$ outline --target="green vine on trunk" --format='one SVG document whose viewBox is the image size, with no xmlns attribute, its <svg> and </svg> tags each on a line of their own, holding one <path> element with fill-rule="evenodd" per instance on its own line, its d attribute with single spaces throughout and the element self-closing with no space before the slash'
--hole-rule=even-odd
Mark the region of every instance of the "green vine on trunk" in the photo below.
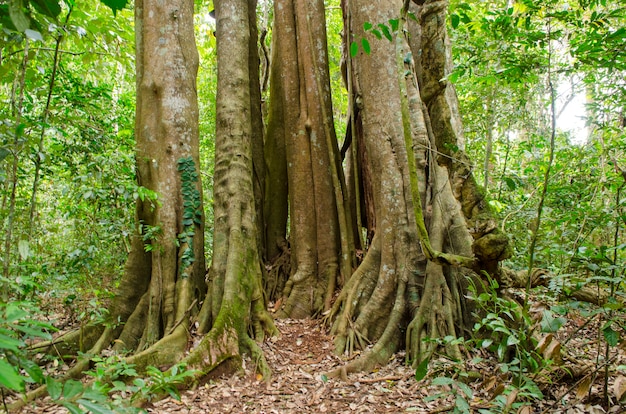
<svg viewBox="0 0 626 414">
<path fill-rule="evenodd" d="M 178 170 L 181 175 L 181 190 L 183 201 L 182 230 L 178 237 L 181 247 L 183 250 L 180 260 L 184 278 L 188 276 L 186 270 L 195 260 L 193 248 L 193 238 L 195 234 L 194 225 L 202 225 L 202 208 L 200 191 L 195 187 L 199 177 L 192 157 L 183 157 L 178 160 Z"/>
</svg>

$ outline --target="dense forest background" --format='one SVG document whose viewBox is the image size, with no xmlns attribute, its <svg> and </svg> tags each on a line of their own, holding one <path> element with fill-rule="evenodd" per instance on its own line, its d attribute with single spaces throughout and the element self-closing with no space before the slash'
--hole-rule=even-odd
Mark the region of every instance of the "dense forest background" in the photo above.
<svg viewBox="0 0 626 414">
<path fill-rule="evenodd" d="M 605 0 L 466 2 L 452 0 L 447 21 L 454 67 L 447 80 L 456 86 L 466 141 L 459 144 L 472 161 L 469 167 L 484 189 L 500 230 L 508 236 L 514 253 L 503 264 L 513 275 L 532 274 L 521 282 L 522 291 L 509 293 L 526 307 L 529 294 L 536 304 L 551 304 L 538 319 L 544 333 L 555 333 L 573 319 L 581 326 L 596 325 L 598 354 L 592 381 L 604 379 L 603 404 L 618 403 L 626 393 L 626 387 L 617 384 L 609 397 L 608 382 L 621 384 L 624 367 L 616 362 L 624 333 L 623 306 L 625 265 L 626 108 L 626 6 Z M 106 321 L 109 304 L 119 284 L 132 241 L 135 201 L 159 204 L 159 194 L 137 184 L 135 168 L 135 63 L 133 11 L 117 2 L 85 1 L 65 2 L 60 10 L 48 8 L 48 2 L 32 1 L 32 13 L 25 22 L 11 14 L 11 2 L 0 4 L 3 30 L 0 46 L 0 223 L 2 230 L 0 297 L 0 386 L 3 396 L 24 391 L 32 383 L 47 383 L 49 388 L 64 388 L 37 365 L 27 347 L 34 340 L 49 339 L 54 331 Z M 206 259 L 212 258 L 213 188 L 216 118 L 217 62 L 213 5 L 196 0 L 196 42 L 200 60 L 197 84 L 199 111 L 200 161 L 207 231 L 204 238 Z M 538 370 L 546 360 L 556 359 L 553 349 L 537 362 L 536 351 L 523 353 L 531 339 L 522 326 L 534 324 L 531 313 L 512 311 L 512 301 L 493 280 L 488 294 L 475 296 L 487 314 L 477 328 L 505 334 L 496 344 L 482 338 L 473 345 L 491 350 L 509 370 L 527 374 Z M 348 97 L 342 78 L 342 10 L 338 1 L 325 1 L 334 124 L 340 149 L 349 124 Z M 270 2 L 260 2 L 257 11 L 261 56 L 271 48 L 273 12 Z M 367 35 L 351 45 L 360 51 L 376 48 L 383 27 L 367 26 Z M 162 381 L 158 390 L 176 392 L 172 384 L 184 380 L 184 370 Z M 541 397 L 527 380 L 512 383 L 525 391 L 529 399 Z M 55 399 L 66 402 L 86 391 L 74 382 L 75 390 Z M 97 407 L 109 404 L 95 394 L 83 399 Z M 155 236 L 146 227 L 144 242 Z M 596 292 L 581 300 L 580 292 Z"/>
</svg>

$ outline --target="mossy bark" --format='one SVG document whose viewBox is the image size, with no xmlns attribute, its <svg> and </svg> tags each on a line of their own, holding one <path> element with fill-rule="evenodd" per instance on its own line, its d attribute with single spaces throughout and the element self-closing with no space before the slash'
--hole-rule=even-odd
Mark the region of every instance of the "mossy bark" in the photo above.
<svg viewBox="0 0 626 414">
<path fill-rule="evenodd" d="M 211 292 L 211 301 L 206 301 L 201 312 L 203 323 L 199 331 L 208 332 L 185 360 L 193 368 L 198 370 L 198 375 L 204 375 L 226 360 L 238 360 L 245 351 L 261 357 L 259 368 L 264 375 L 269 375 L 269 370 L 253 339 L 263 339 L 265 333 L 273 334 L 277 332 L 266 310 L 261 284 L 262 280 L 261 261 L 258 247 L 259 233 L 255 200 L 254 167 L 253 114 L 260 106 L 260 100 L 252 101 L 250 96 L 259 96 L 253 88 L 258 88 L 258 82 L 250 82 L 250 42 L 256 43 L 255 30 L 250 31 L 250 15 L 255 9 L 255 3 L 242 0 L 229 0 L 216 3 L 218 59 L 218 79 L 214 189 L 215 206 L 214 254 L 210 272 Z"/>
<path fill-rule="evenodd" d="M 394 34 L 394 41 L 373 40 L 370 53 L 359 51 L 352 61 L 355 102 L 359 103 L 359 127 L 354 128 L 353 142 L 363 146 L 366 155 L 358 159 L 368 163 L 360 169 L 370 172 L 376 227 L 371 246 L 363 262 L 341 293 L 330 316 L 335 318 L 332 331 L 337 335 L 336 348 L 337 352 L 350 352 L 356 347 L 374 344 L 370 351 L 333 374 L 343 375 L 350 371 L 367 369 L 385 360 L 404 342 L 409 360 L 416 364 L 434 352 L 433 342 L 424 342 L 423 338 L 442 338 L 446 336 L 463 336 L 470 320 L 469 306 L 465 301 L 466 277 L 477 277 L 476 270 L 497 271 L 497 263 L 508 255 L 507 240 L 487 223 L 493 222 L 487 204 L 472 176 L 469 162 L 463 151 L 463 142 L 457 98 L 453 86 L 444 80 L 450 69 L 449 47 L 445 26 L 446 3 L 438 1 L 410 7 L 419 21 L 410 25 L 400 15 L 400 30 Z M 388 22 L 399 17 L 397 12 L 410 2 L 387 0 L 344 3 L 344 15 L 349 15 L 351 24 L 347 31 L 356 39 L 369 36 L 362 29 L 366 22 Z M 447 345 L 446 350 L 451 357 L 461 358 L 459 347 Z M 407 29 L 410 34 L 405 40 L 402 29 Z M 498 245 L 485 241 L 498 239 Z"/>
</svg>

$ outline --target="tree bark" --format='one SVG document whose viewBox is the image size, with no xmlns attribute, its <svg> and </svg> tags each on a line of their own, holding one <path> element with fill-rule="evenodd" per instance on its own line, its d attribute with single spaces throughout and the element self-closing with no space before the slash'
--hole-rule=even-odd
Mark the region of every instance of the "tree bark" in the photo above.
<svg viewBox="0 0 626 414">
<path fill-rule="evenodd" d="M 270 114 L 266 155 L 269 172 L 268 185 L 277 187 L 268 191 L 269 198 L 275 192 L 284 197 L 285 186 L 277 180 L 286 173 L 288 185 L 291 257 L 291 274 L 285 285 L 281 315 L 299 318 L 318 314 L 329 308 L 340 274 L 346 279 L 350 276 L 354 245 L 349 220 L 345 217 L 348 211 L 344 206 L 345 186 L 340 165 L 332 115 L 323 1 L 278 0 L 274 4 L 275 23 L 270 96 Z M 272 228 L 285 225 L 286 218 L 282 209 L 281 220 L 267 222 L 268 235 L 275 241 L 268 243 L 268 251 L 276 250 L 275 246 L 284 234 L 284 228 Z M 282 158 L 284 152 L 286 167 Z"/>
<path fill-rule="evenodd" d="M 415 365 L 435 352 L 433 344 L 422 339 L 462 336 L 469 327 L 470 313 L 465 298 L 466 277 L 475 277 L 478 270 L 497 271 L 497 263 L 508 255 L 507 239 L 497 232 L 486 203 L 473 178 L 468 160 L 463 151 L 463 140 L 455 90 L 445 79 L 450 69 L 449 46 L 445 29 L 446 2 L 427 2 L 422 6 L 411 5 L 418 21 L 407 26 L 406 14 L 397 14 L 406 4 L 399 0 L 376 1 L 360 0 L 344 4 L 344 16 L 350 14 L 351 25 L 346 31 L 352 34 L 347 43 L 366 38 L 372 42 L 369 54 L 359 49 L 353 60 L 354 99 L 359 105 L 359 118 L 361 135 L 353 138 L 353 142 L 363 142 L 365 155 L 358 160 L 368 162 L 360 169 L 370 172 L 376 227 L 372 244 L 363 262 L 340 294 L 331 314 L 336 317 L 333 327 L 337 352 L 352 352 L 356 347 L 363 348 L 370 343 L 375 344 L 368 353 L 332 374 L 341 375 L 354 370 L 370 369 L 373 365 L 384 362 L 401 345 L 401 332 L 406 329 L 407 356 Z M 365 24 L 385 24 L 393 38 L 391 42 L 384 37 L 378 40 L 362 30 Z M 446 345 L 446 353 L 458 359 L 461 351 L 456 346 Z M 390 28 L 392 19 L 400 22 L 396 33 Z M 404 28 L 411 33 L 404 39 Z M 414 210 L 415 203 L 423 204 Z M 499 245 L 490 242 L 497 239 Z"/>
</svg>

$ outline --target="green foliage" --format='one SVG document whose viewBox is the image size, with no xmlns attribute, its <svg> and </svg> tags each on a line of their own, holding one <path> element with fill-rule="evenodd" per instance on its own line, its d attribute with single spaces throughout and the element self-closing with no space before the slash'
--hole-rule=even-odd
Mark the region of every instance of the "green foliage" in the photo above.
<svg viewBox="0 0 626 414">
<path fill-rule="evenodd" d="M 178 159 L 178 170 L 181 176 L 181 190 L 183 202 L 182 226 L 183 230 L 178 236 L 180 243 L 185 247 L 181 259 L 181 266 L 184 270 L 194 262 L 193 241 L 193 237 L 195 233 L 195 226 L 202 226 L 202 201 L 200 196 L 200 192 L 197 188 L 197 184 L 199 177 L 192 157 Z"/>
<path fill-rule="evenodd" d="M 533 334 L 535 326 L 531 317 L 520 304 L 513 300 L 498 295 L 498 283 L 487 275 L 488 284 L 480 287 L 470 286 L 471 298 L 476 304 L 476 316 L 479 320 L 474 327 L 475 336 L 474 340 L 478 347 L 489 351 L 497 356 L 499 363 L 499 369 L 502 375 L 512 377 L 513 381 L 506 393 L 497 397 L 494 401 L 495 405 L 506 411 L 510 408 L 506 396 L 514 388 L 518 397 L 514 407 L 520 407 L 525 403 L 521 401 L 542 399 L 543 395 L 534 380 L 538 372 L 550 365 L 551 361 L 545 359 L 536 351 L 537 342 Z M 565 324 L 566 320 L 561 317 L 555 317 L 554 313 L 549 310 L 543 313 L 543 317 L 539 324 L 543 332 L 555 332 Z"/>
<path fill-rule="evenodd" d="M 498 283 L 487 275 L 489 284 L 481 287 L 480 292 L 474 285 L 470 286 L 471 298 L 476 302 L 478 322 L 474 324 L 474 331 L 477 336 L 476 341 L 479 346 L 496 354 L 501 364 L 500 368 L 503 373 L 514 372 L 520 373 L 531 372 L 537 372 L 544 364 L 543 359 L 535 350 L 537 344 L 532 335 L 532 329 L 533 323 L 530 317 L 516 301 L 498 295 Z M 552 321 L 545 323 L 548 328 L 560 327 L 564 324 Z"/>
<path fill-rule="evenodd" d="M 385 23 L 378 23 L 376 26 L 369 22 L 365 22 L 363 25 L 363 29 L 366 34 L 369 33 L 381 41 L 383 37 L 391 42 L 393 40 L 393 36 L 398 31 L 400 20 L 398 19 L 390 19 Z M 371 46 L 369 40 L 363 36 L 360 41 L 361 48 L 368 56 L 371 52 Z M 355 57 L 357 55 L 359 48 L 359 44 L 353 40 L 350 45 L 350 53 L 351 57 Z"/>
<path fill-rule="evenodd" d="M 0 221 L 6 233 L 12 184 L 17 183 L 14 195 L 13 232 L 10 248 L 9 274 L 20 274 L 20 292 L 28 288 L 30 295 L 62 296 L 66 285 L 78 291 L 88 290 L 90 295 L 78 295 L 82 299 L 89 300 L 92 292 L 103 293 L 103 281 L 111 283 L 120 272 L 129 245 L 134 197 L 148 197 L 134 181 L 133 129 L 134 113 L 134 83 L 131 62 L 132 48 L 125 43 L 133 39 L 130 13 L 119 14 L 115 20 L 95 1 L 89 1 L 73 9 L 68 24 L 63 26 L 51 22 L 52 17 L 32 7 L 32 12 L 47 22 L 43 33 L 51 33 L 37 44 L 31 42 L 26 50 L 24 36 L 10 31 L 4 31 L 0 43 L 3 60 L 0 69 L 0 96 L 7 105 L 0 106 L 0 187 Z M 41 165 L 39 189 L 32 223 L 29 218 L 34 167 L 37 162 Z M 54 87 L 49 90 L 55 40 L 61 33 L 63 37 Z M 49 92 L 51 99 L 48 113 L 44 123 L 42 115 Z M 20 88 L 11 94 L 12 84 Z M 19 103 L 20 92 L 25 98 Z M 11 169 L 15 163 L 17 174 Z M 23 89 L 20 81 L 23 75 Z"/>
<path fill-rule="evenodd" d="M 454 400 L 454 404 L 451 411 L 452 413 L 467 414 L 473 412 L 470 405 L 469 401 L 471 401 L 473 397 L 473 391 L 468 385 L 460 381 L 450 377 L 437 377 L 432 380 L 431 384 L 442 387 L 445 390 L 439 393 L 427 396 L 423 401 L 432 401 L 452 396 Z"/>
<path fill-rule="evenodd" d="M 54 327 L 47 323 L 41 322 L 33 318 L 41 311 L 29 301 L 14 301 L 6 304 L 0 303 L 0 388 L 19 392 L 24 391 L 26 383 L 42 383 L 44 376 L 41 369 L 31 358 L 27 351 L 27 345 L 30 340 L 37 339 L 51 339 L 50 332 L 55 331 Z"/>
<path fill-rule="evenodd" d="M 128 0 L 101 0 L 104 4 L 111 8 L 112 12 L 113 11 L 114 15 L 116 15 L 117 11 L 121 10 L 127 6 L 128 2 Z"/>
<path fill-rule="evenodd" d="M 158 236 L 162 235 L 163 232 L 161 226 L 151 226 L 142 222 L 140 225 L 140 232 L 142 236 L 142 239 L 144 243 L 144 249 L 146 252 L 150 252 L 154 250 L 157 245 L 155 243 L 157 240 Z"/>
<path fill-rule="evenodd" d="M 99 414 L 120 413 L 137 413 L 146 411 L 132 406 L 136 401 L 149 401 L 156 397 L 161 397 L 166 394 L 180 401 L 180 397 L 177 386 L 181 385 L 190 377 L 194 375 L 194 371 L 185 369 L 185 364 L 177 364 L 164 373 L 151 365 L 147 369 L 147 378 L 139 377 L 133 365 L 126 362 L 122 356 L 114 355 L 109 357 L 96 357 L 92 359 L 95 364 L 94 369 L 85 373 L 92 380 L 87 383 L 70 379 L 62 381 L 47 377 L 46 383 L 50 397 L 55 403 L 64 407 L 72 413 L 90 412 Z"/>
</svg>

